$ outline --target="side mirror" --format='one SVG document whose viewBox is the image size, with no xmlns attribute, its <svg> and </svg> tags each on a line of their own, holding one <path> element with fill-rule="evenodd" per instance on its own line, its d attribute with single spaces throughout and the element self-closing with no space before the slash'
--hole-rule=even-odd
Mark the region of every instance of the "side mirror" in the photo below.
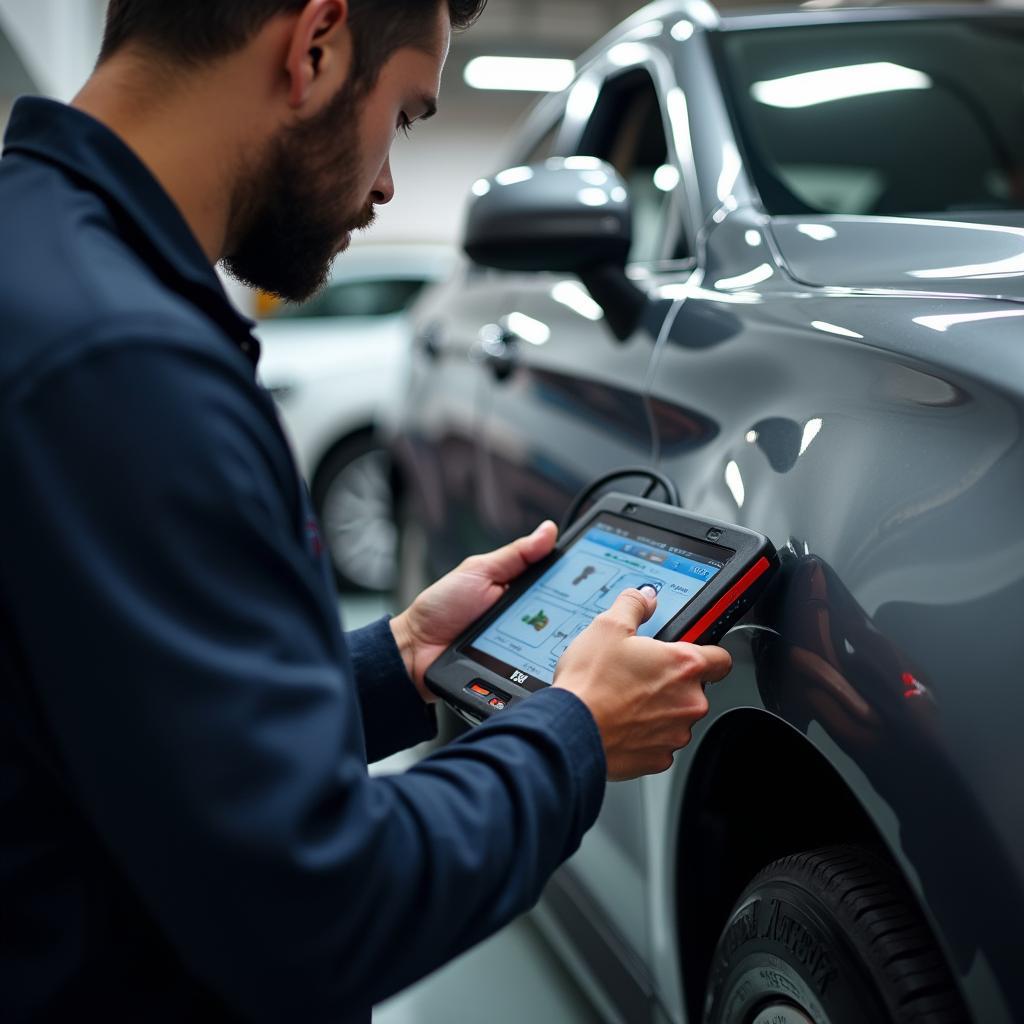
<svg viewBox="0 0 1024 1024">
<path fill-rule="evenodd" d="M 593 157 L 552 158 L 541 164 L 512 168 L 477 182 L 473 189 L 475 198 L 469 210 L 464 247 L 471 259 L 480 265 L 510 271 L 577 273 L 603 310 L 616 336 L 624 340 L 635 330 L 645 298 L 623 271 L 632 245 L 632 216 L 628 189 L 612 166 Z"/>
<path fill-rule="evenodd" d="M 565 159 L 552 159 L 537 165 L 511 168 L 476 183 L 469 212 L 464 247 L 469 256 L 477 263 L 502 270 L 576 272 L 586 267 L 611 264 L 625 265 L 632 239 L 632 222 L 628 192 L 617 172 L 608 164 L 591 157 L 572 157 Z"/>
</svg>

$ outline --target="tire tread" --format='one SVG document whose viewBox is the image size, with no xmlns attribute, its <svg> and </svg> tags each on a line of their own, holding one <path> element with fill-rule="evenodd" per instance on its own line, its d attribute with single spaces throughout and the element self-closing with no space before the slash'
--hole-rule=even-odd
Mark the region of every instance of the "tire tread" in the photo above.
<svg viewBox="0 0 1024 1024">
<path fill-rule="evenodd" d="M 746 888 L 748 892 L 763 883 L 786 876 L 826 904 L 842 925 L 855 935 L 873 963 L 877 973 L 886 979 L 894 1022 L 901 1024 L 964 1024 L 968 1019 L 950 971 L 910 890 L 888 859 L 868 847 L 844 846 L 805 851 L 783 857 L 762 869 Z"/>
</svg>

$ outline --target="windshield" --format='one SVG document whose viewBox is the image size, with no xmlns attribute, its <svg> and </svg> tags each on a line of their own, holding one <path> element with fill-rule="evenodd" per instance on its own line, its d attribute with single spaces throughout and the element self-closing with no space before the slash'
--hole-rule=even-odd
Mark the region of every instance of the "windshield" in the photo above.
<svg viewBox="0 0 1024 1024">
<path fill-rule="evenodd" d="M 727 90 L 750 171 L 767 211 L 777 214 L 821 213 L 893 216 L 1024 209 L 1024 18 L 1000 17 L 958 20 L 857 23 L 733 31 L 720 36 Z"/>
</svg>

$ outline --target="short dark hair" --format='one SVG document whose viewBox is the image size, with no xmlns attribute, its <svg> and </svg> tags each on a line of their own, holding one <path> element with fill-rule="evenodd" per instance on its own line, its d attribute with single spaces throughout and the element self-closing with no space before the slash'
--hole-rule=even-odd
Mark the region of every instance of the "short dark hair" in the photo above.
<svg viewBox="0 0 1024 1024">
<path fill-rule="evenodd" d="M 128 44 L 138 44 L 176 63 L 195 65 L 227 55 L 243 47 L 271 18 L 281 14 L 300 12 L 309 0 L 110 0 L 100 64 Z M 457 31 L 469 27 L 481 14 L 488 0 L 377 0 L 350 0 L 350 26 L 355 38 L 353 81 L 371 86 L 386 62 L 398 49 L 418 43 L 428 36 L 439 7 L 447 4 L 452 25 Z"/>
</svg>

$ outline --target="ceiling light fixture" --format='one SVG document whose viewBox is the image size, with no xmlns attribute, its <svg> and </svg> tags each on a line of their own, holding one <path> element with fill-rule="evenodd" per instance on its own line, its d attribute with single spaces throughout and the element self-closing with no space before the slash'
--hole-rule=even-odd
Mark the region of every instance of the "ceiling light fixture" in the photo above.
<svg viewBox="0 0 1024 1024">
<path fill-rule="evenodd" d="M 562 59 L 483 56 L 470 60 L 465 69 L 464 80 L 472 88 L 484 90 L 542 92 L 558 92 L 569 86 L 575 75 L 575 65 L 572 60 Z"/>
</svg>

